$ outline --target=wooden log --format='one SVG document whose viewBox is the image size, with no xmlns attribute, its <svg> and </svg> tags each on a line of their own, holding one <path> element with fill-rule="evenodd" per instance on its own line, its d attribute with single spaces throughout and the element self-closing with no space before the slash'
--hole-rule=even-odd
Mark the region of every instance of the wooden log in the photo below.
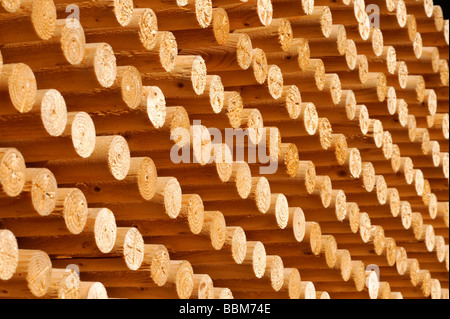
<svg viewBox="0 0 450 319">
<path fill-rule="evenodd" d="M 37 213 L 42 216 L 48 216 L 54 209 L 56 204 L 57 190 L 57 184 L 54 176 L 48 169 L 36 168 L 25 168 L 23 192 L 22 196 L 14 198 L 1 198 L 2 202 L 1 208 L 1 217 L 6 218 L 10 217 L 12 218 L 33 216 Z"/>
<path fill-rule="evenodd" d="M 36 78 L 41 88 L 51 88 L 58 89 L 61 93 L 72 92 L 78 92 L 88 90 L 94 88 L 108 88 L 113 85 L 117 75 L 116 59 L 111 46 L 105 43 L 90 43 L 85 45 L 85 54 L 81 63 L 75 66 L 60 67 L 36 72 Z M 70 77 L 72 81 L 62 81 L 62 79 Z"/>
<path fill-rule="evenodd" d="M 32 109 L 36 101 L 37 89 L 36 79 L 34 74 L 30 67 L 25 64 L 18 63 L 16 64 L 6 64 L 2 66 L 0 77 L 0 96 L 3 101 L 0 112 L 1 115 L 9 114 L 26 113 Z"/>
<path fill-rule="evenodd" d="M 36 41 L 41 40 L 47 40 L 51 38 L 55 30 L 57 15 L 55 4 L 53 0 L 42 0 L 34 1 L 22 0 L 17 10 L 14 10 L 14 5 L 9 7 L 8 11 L 14 11 L 12 12 L 2 13 L 0 28 L 2 37 L 1 35 L 0 41 L 2 44 L 18 42 Z"/>
</svg>

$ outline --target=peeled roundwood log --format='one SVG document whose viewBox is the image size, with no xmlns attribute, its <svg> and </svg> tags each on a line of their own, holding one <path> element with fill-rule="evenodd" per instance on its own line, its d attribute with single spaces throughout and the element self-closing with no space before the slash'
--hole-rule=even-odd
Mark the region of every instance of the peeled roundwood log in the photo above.
<svg viewBox="0 0 450 319">
<path fill-rule="evenodd" d="M 230 276 L 232 271 L 233 276 L 239 276 L 246 279 L 257 278 L 262 278 L 266 271 L 266 252 L 264 246 L 261 242 L 257 241 L 247 241 L 247 249 L 245 257 L 241 265 L 230 265 L 222 267 L 216 267 L 212 268 L 208 266 L 201 266 L 199 265 L 195 267 L 196 272 L 206 272 L 211 275 L 213 279 L 217 278 L 219 276 Z"/>
<path fill-rule="evenodd" d="M 37 250 L 30 250 L 20 249 L 18 252 L 18 259 L 16 271 L 11 279 L 2 282 L 2 295 L 5 297 L 9 297 L 22 298 L 26 297 L 30 298 L 43 297 L 49 292 L 52 279 L 52 263 L 49 257 L 45 252 Z"/>
<path fill-rule="evenodd" d="M 58 14 L 65 15 L 67 6 L 76 3 L 84 13 L 85 14 L 80 15 L 80 21 L 83 26 L 90 29 L 95 28 L 116 27 L 125 26 L 130 23 L 133 11 L 133 2 L 129 0 L 121 1 L 103 0 L 92 2 L 81 0 L 76 1 L 64 0 L 53 0 L 57 6 Z"/>
<path fill-rule="evenodd" d="M 51 38 L 44 42 L 40 42 L 36 41 L 23 43 L 13 43 L 2 46 L 3 59 L 9 63 L 15 63 L 19 62 L 27 64 L 34 70 L 39 70 L 44 66 L 46 67 L 71 64 L 75 65 L 81 62 L 84 56 L 86 41 L 83 29 L 78 20 L 74 19 L 69 22 L 63 19 L 57 19 L 55 26 L 55 30 Z"/>
<path fill-rule="evenodd" d="M 73 92 L 87 91 L 93 88 L 108 88 L 113 85 L 117 75 L 116 59 L 111 46 L 106 43 L 90 43 L 85 45 L 85 54 L 83 59 L 79 64 L 49 69 L 42 71 L 36 72 L 36 78 L 41 88 L 51 88 L 58 89 L 62 94 Z M 63 78 L 70 78 L 70 81 L 64 81 Z"/>
<path fill-rule="evenodd" d="M 39 0 L 35 1 L 27 0 L 22 0 L 18 9 L 13 12 L 1 13 L 1 17 L 0 30 L 1 30 L 0 43 L 4 44 L 18 42 L 23 42 L 45 40 L 50 39 L 55 30 L 57 15 L 55 4 L 53 0 Z"/>
<path fill-rule="evenodd" d="M 81 17 L 81 24 L 86 27 L 86 38 L 89 43 L 102 42 L 106 42 L 111 45 L 114 50 L 153 50 L 157 42 L 158 31 L 157 18 L 153 10 L 147 8 L 143 9 L 135 9 L 124 15 L 120 26 L 114 19 L 108 22 L 105 15 L 102 16 L 103 20 L 97 19 L 105 24 L 91 29 L 89 24 L 83 25 L 83 17 Z M 96 15 L 98 11 L 97 7 L 96 9 L 91 15 Z M 87 12 L 82 16 L 91 14 Z M 112 10 L 108 12 L 111 14 Z M 123 42 L 126 41 L 127 45 Z"/>
<path fill-rule="evenodd" d="M 178 53 L 177 43 L 173 34 L 167 31 L 160 31 L 156 34 L 154 43 L 151 49 L 147 50 L 136 50 L 132 51 L 126 48 L 122 48 L 121 51 L 116 51 L 117 64 L 131 65 L 135 66 L 142 74 L 150 73 L 167 72 L 173 71 L 175 66 Z M 119 42 L 122 43 L 127 40 L 123 40 Z"/>
<path fill-rule="evenodd" d="M 111 87 L 104 89 L 89 90 L 81 92 L 68 92 L 63 94 L 70 111 L 82 111 L 91 112 L 109 110 L 120 110 L 137 109 L 142 105 L 147 106 L 151 102 L 156 103 L 165 97 L 161 92 L 156 90 L 151 90 L 152 95 L 147 91 L 143 89 L 141 77 L 138 70 L 133 66 L 119 66 L 117 69 L 117 75 L 115 80 Z M 100 95 L 102 98 L 98 99 Z"/>
<path fill-rule="evenodd" d="M 80 159 L 74 159 L 47 161 L 46 165 L 55 175 L 61 183 L 67 183 L 79 181 L 100 180 L 123 180 L 126 176 L 129 170 L 130 164 L 130 153 L 127 141 L 121 136 L 118 135 L 114 136 L 102 136 L 96 138 L 96 145 L 94 150 L 88 158 Z"/>
<path fill-rule="evenodd" d="M 36 101 L 33 107 L 27 115 L 18 117 L 14 116 L 8 117 L 8 121 L 1 126 L 0 135 L 4 141 L 30 139 L 30 134 L 35 138 L 54 136 L 59 136 L 63 134 L 67 123 L 67 112 L 65 100 L 57 90 L 38 90 L 36 96 Z"/>
<path fill-rule="evenodd" d="M 326 105 L 337 105 L 340 101 L 342 97 L 342 88 L 340 80 L 338 74 L 332 73 L 334 74 L 326 74 L 324 81 L 324 86 L 322 90 L 318 92 L 314 90 L 307 88 L 303 90 L 299 87 L 302 93 L 302 97 L 305 101 L 309 101 L 319 106 Z"/>
<path fill-rule="evenodd" d="M 216 250 L 212 247 L 207 248 L 194 251 L 186 251 L 172 252 L 171 256 L 175 258 L 184 258 L 188 256 L 191 263 L 195 268 L 198 265 L 204 265 L 205 258 L 209 259 L 208 265 L 212 265 L 241 264 L 244 260 L 246 255 L 247 245 L 246 234 L 241 227 L 226 227 L 226 238 L 223 246 L 221 250 Z"/>
<path fill-rule="evenodd" d="M 24 188 L 26 179 L 25 180 L 26 170 L 25 161 L 21 153 L 17 149 L 13 148 L 0 148 L 0 183 L 2 187 L 2 193 L 0 193 L 0 197 L 4 197 L 5 195 L 8 197 L 14 197 L 20 195 Z"/>
<path fill-rule="evenodd" d="M 16 237 L 10 230 L 2 229 L 0 231 L 0 241 L 2 249 L 0 251 L 0 278 L 2 281 L 6 281 L 12 278 L 17 270 L 19 259 L 19 251 Z"/>
<path fill-rule="evenodd" d="M 268 26 L 250 28 L 238 29 L 233 31 L 236 33 L 242 33 L 247 34 L 250 38 L 254 46 L 260 48 L 266 52 L 275 52 L 280 50 L 285 51 L 289 51 L 293 41 L 293 34 L 291 26 L 289 20 L 283 17 L 278 19 L 273 19 L 271 24 Z"/>
<path fill-rule="evenodd" d="M 273 16 L 273 12 L 272 1 L 267 1 L 249 0 L 244 3 L 235 3 L 224 6 L 228 14 L 230 22 L 230 30 L 252 27 L 267 26 L 271 24 Z"/>
<path fill-rule="evenodd" d="M 0 206 L 0 215 L 5 218 L 33 217 L 37 214 L 43 216 L 47 216 L 55 209 L 57 194 L 57 183 L 53 174 L 48 169 L 38 168 L 26 168 L 24 173 L 24 182 L 22 194 L 20 196 L 13 198 L 0 198 L 2 203 Z"/>
<path fill-rule="evenodd" d="M 2 102 L 0 113 L 2 115 L 8 114 L 27 113 L 32 109 L 36 101 L 37 89 L 36 79 L 34 74 L 30 67 L 22 63 L 13 64 L 6 64 L 2 65 L 0 76 L 0 95 Z"/>
<path fill-rule="evenodd" d="M 121 181 L 109 182 L 100 182 L 82 183 L 76 184 L 84 193 L 86 195 L 89 202 L 97 203 L 102 202 L 119 202 L 123 200 L 130 202 L 145 200 L 151 200 L 155 194 L 156 191 L 157 177 L 156 167 L 151 158 L 145 157 L 139 158 L 130 158 L 130 168 L 125 178 Z M 116 194 L 117 196 L 111 197 L 111 194 Z"/>
<path fill-rule="evenodd" d="M 230 29 L 228 16 L 226 11 L 222 8 L 212 8 L 212 21 L 207 27 L 200 29 L 186 29 L 173 31 L 179 47 L 183 50 L 195 50 L 199 48 L 216 48 L 219 46 L 226 45 L 230 37 Z M 196 41 L 195 42 L 189 41 L 189 37 L 195 37 Z M 196 54 L 200 54 L 198 51 Z"/>
<path fill-rule="evenodd" d="M 2 224 L 7 228 L 12 230 L 18 237 L 33 236 L 47 236 L 50 234 L 56 235 L 79 234 L 84 230 L 87 220 L 88 212 L 86 199 L 81 191 L 75 188 L 58 188 L 55 208 L 47 219 L 37 218 L 27 218 L 26 220 L 14 219 L 3 219 Z"/>
<path fill-rule="evenodd" d="M 328 38 L 314 38 L 308 39 L 310 52 L 311 57 L 319 58 L 325 56 L 341 56 L 345 54 L 347 39 L 345 28 L 343 25 L 339 24 L 340 25 L 332 25 L 330 35 Z"/>
<path fill-rule="evenodd" d="M 218 211 L 205 211 L 203 225 L 199 234 L 195 235 L 191 233 L 186 232 L 175 237 L 170 235 L 155 236 L 150 232 L 145 238 L 150 242 L 160 242 L 162 239 L 169 251 L 183 251 L 212 250 L 210 249 L 220 250 L 225 243 L 226 225 L 225 219 L 222 213 Z M 180 242 L 180 238 L 185 239 Z"/>
<path fill-rule="evenodd" d="M 144 84 L 151 83 L 157 84 L 159 88 L 163 91 L 166 97 L 176 97 L 200 95 L 204 92 L 206 84 L 206 66 L 203 58 L 198 55 L 188 55 L 184 56 L 178 55 L 175 60 L 175 64 L 173 68 L 170 72 L 165 72 L 147 73 L 141 74 Z"/>
<path fill-rule="evenodd" d="M 55 159 L 67 159 L 75 157 L 81 157 L 85 158 L 90 156 L 94 150 L 96 142 L 95 129 L 92 120 L 87 113 L 82 112 L 76 113 L 70 111 L 67 115 L 67 123 L 65 126 L 63 121 L 58 121 L 48 124 L 56 126 L 55 131 L 63 130 L 59 137 L 45 137 L 36 139 L 17 141 L 10 141 L 0 142 L 0 145 L 5 146 L 14 144 L 18 146 L 29 162 L 37 162 Z M 48 151 L 49 144 L 53 147 L 51 152 Z"/>
<path fill-rule="evenodd" d="M 328 7 L 315 6 L 313 10 L 310 15 L 303 15 L 301 16 L 293 14 L 293 7 L 289 3 L 281 2 L 276 2 L 275 5 L 279 7 L 279 18 L 282 15 L 280 11 L 287 10 L 291 14 L 283 14 L 284 17 L 288 16 L 288 20 L 290 21 L 293 34 L 295 38 L 303 37 L 314 38 L 328 38 L 331 33 L 333 21 L 332 13 Z"/>
<path fill-rule="evenodd" d="M 99 282 L 91 282 L 84 281 L 80 282 L 80 299 L 108 299 L 107 291 L 103 284 Z"/>
</svg>

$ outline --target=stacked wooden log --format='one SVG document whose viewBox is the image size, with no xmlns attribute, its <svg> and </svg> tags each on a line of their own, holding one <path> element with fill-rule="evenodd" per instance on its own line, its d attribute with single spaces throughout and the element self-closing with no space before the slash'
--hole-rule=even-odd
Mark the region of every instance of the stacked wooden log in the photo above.
<svg viewBox="0 0 450 319">
<path fill-rule="evenodd" d="M 0 298 L 283 298 L 300 299 L 357 298 L 385 299 L 416 298 L 448 299 L 449 156 L 448 65 L 449 29 L 441 8 L 423 0 L 42 0 L 0 0 Z"/>
</svg>

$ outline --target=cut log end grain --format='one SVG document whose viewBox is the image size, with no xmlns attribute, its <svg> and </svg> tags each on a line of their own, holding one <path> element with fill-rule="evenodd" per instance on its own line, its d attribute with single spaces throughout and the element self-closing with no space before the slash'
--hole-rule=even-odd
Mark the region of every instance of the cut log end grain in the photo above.
<svg viewBox="0 0 450 319">
<path fill-rule="evenodd" d="M 315 192 L 318 192 L 319 195 L 321 200 L 323 207 L 327 208 L 330 206 L 332 197 L 332 185 L 331 178 L 328 176 L 317 176 L 315 180 L 314 187 Z"/>
<path fill-rule="evenodd" d="M 221 212 L 205 212 L 205 219 L 202 231 L 208 233 L 211 241 L 211 246 L 216 250 L 221 250 L 227 238 L 227 226 L 225 220 L 225 218 Z"/>
<path fill-rule="evenodd" d="M 305 225 L 305 236 L 304 241 L 309 243 L 310 245 L 311 251 L 314 255 L 318 255 L 321 253 L 322 247 L 322 232 L 319 224 L 315 222 L 306 222 Z"/>
<path fill-rule="evenodd" d="M 358 30 L 362 40 L 366 41 L 369 39 L 371 31 L 371 26 L 370 19 L 368 15 L 364 15 L 364 17 L 362 21 L 358 23 Z"/>
<path fill-rule="evenodd" d="M 272 286 L 273 290 L 278 292 L 282 289 L 284 282 L 284 265 L 282 260 L 281 257 L 275 255 L 273 256 L 266 256 L 267 264 L 266 276 L 270 278 L 271 288 Z"/>
<path fill-rule="evenodd" d="M 226 239 L 224 244 L 227 246 L 231 246 L 231 254 L 234 261 L 238 264 L 242 264 L 245 259 L 247 251 L 247 244 L 246 235 L 244 231 L 241 227 L 226 227 Z"/>
<path fill-rule="evenodd" d="M 23 157 L 20 152 L 16 149 L 10 148 L 0 148 L 0 183 L 2 187 L 2 191 L 8 196 L 13 197 L 18 196 L 22 191 L 24 187 L 25 183 L 25 176 L 26 172 L 25 161 Z"/>
<path fill-rule="evenodd" d="M 94 152 L 96 144 L 96 133 L 94 124 L 91 118 L 87 113 L 83 112 L 78 112 L 80 113 L 70 114 L 68 119 L 71 123 L 71 132 L 72 142 L 75 150 L 77 154 L 83 158 L 87 158 Z"/>
<path fill-rule="evenodd" d="M 387 191 L 387 201 L 388 199 L 391 214 L 393 217 L 397 217 L 400 213 L 401 209 L 401 205 L 400 196 L 398 190 L 395 188 L 388 188 Z"/>
<path fill-rule="evenodd" d="M 30 250 L 19 250 L 19 260 L 17 270 L 17 274 L 22 274 L 26 279 L 28 288 L 33 295 L 37 297 L 44 297 L 50 289 L 52 281 L 52 263 L 48 255 L 44 251 Z"/>
<path fill-rule="evenodd" d="M 241 198 L 246 199 L 250 194 L 252 187 L 252 180 L 250 168 L 247 163 L 243 162 L 244 163 L 234 163 L 233 166 L 233 176 L 235 180 L 235 182 L 236 188 L 238 193 Z"/>
<path fill-rule="evenodd" d="M 117 75 L 117 71 L 116 58 L 112 48 L 109 44 L 103 43 L 98 44 L 87 44 L 86 47 L 87 52 L 86 57 L 89 58 L 93 57 L 93 62 L 95 74 L 98 82 L 101 87 L 107 88 L 111 87 L 114 83 Z"/>
<path fill-rule="evenodd" d="M 256 242 L 247 242 L 246 256 L 245 260 L 247 260 L 251 263 L 253 270 L 254 274 L 257 278 L 261 278 L 264 276 L 266 269 L 266 251 L 264 245 L 260 241 Z"/>
<path fill-rule="evenodd" d="M 193 271 L 191 264 L 187 261 L 170 261 L 168 277 L 168 282 L 175 285 L 177 294 L 180 299 L 187 299 L 191 297 L 194 288 Z"/>
<path fill-rule="evenodd" d="M 383 51 L 384 44 L 384 40 L 382 31 L 378 28 L 374 28 L 372 32 L 372 48 L 375 55 L 375 56 L 379 57 L 382 55 Z"/>
<path fill-rule="evenodd" d="M 352 264 L 351 271 L 351 276 L 357 291 L 362 291 L 365 287 L 365 278 L 366 280 L 365 271 L 365 266 L 363 262 L 361 261 L 352 261 L 351 264 Z"/>
<path fill-rule="evenodd" d="M 356 233 L 359 231 L 360 227 L 360 212 L 358 204 L 353 202 L 347 202 L 346 204 L 346 208 L 348 219 L 352 233 Z"/>
<path fill-rule="evenodd" d="M 269 213 L 274 213 L 275 215 L 277 224 L 280 229 L 285 229 L 289 221 L 289 208 L 287 198 L 282 194 L 272 194 L 271 197 L 271 203 L 269 211 Z"/>
<path fill-rule="evenodd" d="M 378 275 L 373 271 L 366 271 L 366 281 L 365 286 L 367 287 L 369 295 L 371 299 L 377 299 L 379 295 L 379 282 Z"/>
<path fill-rule="evenodd" d="M 363 242 L 368 243 L 370 240 L 370 233 L 371 227 L 372 227 L 370 218 L 368 214 L 366 213 L 362 213 L 360 214 L 359 229 L 360 235 Z"/>
<path fill-rule="evenodd" d="M 40 106 L 40 110 L 42 122 L 43 126 L 50 136 L 59 136 L 65 131 L 67 122 L 67 110 L 65 101 L 62 95 L 56 90 L 50 89 L 52 90 L 41 90 L 37 91 L 37 101 Z"/>
<path fill-rule="evenodd" d="M 237 33 L 235 34 L 230 34 L 228 42 L 229 43 L 235 44 L 236 50 L 236 60 L 240 68 L 244 70 L 248 69 L 252 63 L 253 48 L 251 39 L 249 35 L 242 33 Z"/>
<path fill-rule="evenodd" d="M 200 299 L 214 299 L 213 281 L 209 275 L 199 274 L 194 274 L 193 277 L 193 284 L 194 282 L 192 297 Z"/>
<path fill-rule="evenodd" d="M 56 204 L 55 213 L 59 213 L 63 216 L 66 226 L 70 233 L 75 234 L 79 234 L 83 231 L 87 221 L 88 213 L 87 203 L 86 199 L 84 195 L 79 189 L 73 188 L 62 189 L 58 189 Z"/>
<path fill-rule="evenodd" d="M 144 257 L 144 241 L 139 231 L 135 228 L 129 228 L 126 233 L 123 239 L 122 247 L 123 251 L 123 257 L 126 264 L 128 268 L 132 270 L 136 270 L 140 268 L 142 264 Z"/>
<path fill-rule="evenodd" d="M 269 0 L 258 0 L 257 3 L 257 12 L 260 22 L 265 26 L 270 26 L 271 22 L 272 22 L 273 12 L 272 2 Z"/>
<path fill-rule="evenodd" d="M 177 43 L 175 37 L 172 32 L 158 32 L 155 47 L 159 47 L 159 60 L 161 65 L 165 71 L 170 72 L 174 69 L 176 61 L 178 54 L 178 48 Z"/>
<path fill-rule="evenodd" d="M 71 19 L 69 20 L 57 20 L 57 27 L 60 27 L 60 24 L 64 24 L 61 31 L 61 49 L 68 63 L 75 65 L 80 64 L 84 57 L 85 53 L 86 40 L 83 28 L 80 23 L 78 19 Z"/>
<path fill-rule="evenodd" d="M 271 204 L 271 194 L 270 185 L 266 177 L 252 177 L 252 184 L 251 197 L 254 198 L 258 211 L 264 214 L 268 212 Z"/>
<path fill-rule="evenodd" d="M 211 107 L 214 113 L 217 114 L 221 112 L 224 106 L 225 95 L 224 94 L 224 87 L 222 82 L 220 76 L 214 75 L 208 75 L 206 79 L 207 84 L 206 85 L 206 89 L 209 93 L 209 99 Z"/>
<path fill-rule="evenodd" d="M 242 115 L 244 106 L 243 104 L 243 100 L 241 96 L 238 92 L 232 91 L 224 91 L 224 107 L 227 111 L 227 116 L 229 120 L 231 127 L 236 128 L 241 126 L 242 120 Z"/>
<path fill-rule="evenodd" d="M 141 102 L 143 94 L 143 90 L 142 81 L 139 71 L 135 67 L 131 66 L 122 66 L 117 68 L 117 75 L 116 84 L 119 80 L 121 91 L 122 99 L 125 104 L 131 109 L 137 109 Z"/>
<path fill-rule="evenodd" d="M 308 299 L 308 300 L 312 299 L 316 299 L 316 290 L 314 284 L 310 281 L 302 281 L 300 285 L 300 299 Z"/>
<path fill-rule="evenodd" d="M 355 42 L 352 40 L 347 40 L 346 50 L 345 55 L 346 62 L 348 67 L 350 70 L 354 70 L 356 68 L 357 62 L 357 50 Z"/>
<path fill-rule="evenodd" d="M 283 91 L 283 76 L 281 70 L 278 66 L 274 65 L 271 65 L 268 70 L 268 74 L 267 78 L 268 84 L 267 82 L 270 95 L 275 99 L 279 99 L 282 95 Z"/>
<path fill-rule="evenodd" d="M 385 159 L 389 160 L 392 158 L 393 146 L 393 141 L 391 133 L 389 131 L 385 131 L 383 132 L 382 147 L 383 155 Z"/>
<path fill-rule="evenodd" d="M 196 56 L 192 64 L 191 76 L 191 80 L 194 91 L 197 95 L 201 95 L 204 91 L 206 86 L 206 66 L 205 62 L 202 57 L 198 56 Z"/>
<path fill-rule="evenodd" d="M 436 254 L 437 258 L 440 263 L 444 262 L 445 260 L 446 249 L 445 240 L 443 236 L 436 236 L 435 239 L 435 246 Z"/>
<path fill-rule="evenodd" d="M 268 74 L 268 65 L 266 56 L 264 51 L 258 48 L 252 50 L 252 63 L 251 65 L 253 70 L 253 74 L 257 83 L 262 84 L 266 81 Z"/>
<path fill-rule="evenodd" d="M 156 86 L 144 86 L 142 89 L 142 98 L 141 105 L 146 106 L 147 114 L 150 121 L 155 128 L 161 128 L 166 122 L 167 112 L 165 96 L 160 88 Z"/>
<path fill-rule="evenodd" d="M 362 164 L 361 155 L 358 149 L 356 148 L 352 148 L 348 150 L 346 162 L 348 162 L 348 166 L 352 177 L 354 178 L 358 178 L 361 176 L 362 170 Z"/>
<path fill-rule="evenodd" d="M 422 36 L 418 31 L 415 36 L 413 42 L 412 40 L 413 51 L 416 58 L 419 59 L 421 58 L 423 51 L 423 41 Z"/>
<path fill-rule="evenodd" d="M 331 235 L 323 235 L 321 239 L 322 241 L 322 251 L 325 255 L 325 259 L 328 267 L 330 268 L 334 268 L 337 262 L 337 243 L 335 238 Z"/>
<path fill-rule="evenodd" d="M 438 202 L 437 198 L 435 194 L 432 193 L 428 195 L 428 210 L 429 216 L 433 219 L 435 219 L 437 217 L 438 209 Z"/>
<path fill-rule="evenodd" d="M 385 243 L 386 259 L 389 266 L 393 267 L 395 264 L 397 260 L 397 246 L 396 242 L 394 238 L 389 238 L 385 237 Z"/>
<path fill-rule="evenodd" d="M 214 295 L 214 299 L 234 299 L 233 295 L 230 289 L 226 288 L 213 288 Z"/>
<path fill-rule="evenodd" d="M 145 269 L 149 268 L 150 272 L 150 276 L 155 284 L 160 287 L 165 285 L 167 281 L 169 275 L 170 261 L 169 254 L 165 246 L 161 245 L 144 245 L 144 257 L 141 269 Z"/>
<path fill-rule="evenodd" d="M 33 72 L 30 67 L 21 63 L 16 64 L 7 64 L 3 65 L 2 72 L 0 75 L 1 90 L 6 89 L 8 95 L 6 107 L 14 107 L 7 110 L 0 110 L 1 114 L 6 111 L 7 114 L 16 111 L 22 113 L 26 113 L 30 111 L 35 103 L 36 102 L 37 88 L 36 80 Z M 10 103 L 11 106 L 7 105 Z"/>
<path fill-rule="evenodd" d="M 114 215 L 112 211 L 106 208 L 96 208 L 92 209 L 88 209 L 88 219 L 86 227 L 86 231 L 93 231 L 97 248 L 104 254 L 111 252 L 115 245 L 117 233 L 117 229 L 116 222 Z"/>
<path fill-rule="evenodd" d="M 293 208 L 289 208 L 289 220 L 292 221 L 288 223 L 292 224 L 292 231 L 297 242 L 302 242 L 305 236 L 306 228 L 306 222 L 303 210 L 299 207 L 295 207 Z"/>
<path fill-rule="evenodd" d="M 424 191 L 424 177 L 422 172 L 420 169 L 416 169 L 418 170 L 415 170 L 414 179 L 414 185 L 416 192 L 418 196 L 422 196 Z"/>
<path fill-rule="evenodd" d="M 25 177 L 26 181 L 31 181 L 30 186 L 26 190 L 31 192 L 31 197 L 33 206 L 37 213 L 42 216 L 48 216 L 54 209 L 56 204 L 57 192 L 57 183 L 55 178 L 51 171 L 47 169 L 37 169 L 27 168 L 25 172 Z"/>
<path fill-rule="evenodd" d="M 300 117 L 304 118 L 303 119 L 303 124 L 306 131 L 309 135 L 315 135 L 317 131 L 319 123 L 318 113 L 316 108 L 314 104 L 312 103 L 302 103 L 302 107 Z"/>
<path fill-rule="evenodd" d="M 213 27 L 212 25 L 215 41 L 216 39 L 217 44 L 221 45 L 225 45 L 229 39 L 230 31 L 230 25 L 228 15 L 224 9 L 219 7 L 220 8 L 212 8 L 212 21 Z"/>
<path fill-rule="evenodd" d="M 114 3 L 114 13 L 118 23 L 122 26 L 127 26 L 131 21 L 133 13 L 134 8 L 132 0 L 115 0 Z"/>
<path fill-rule="evenodd" d="M 412 222 L 412 209 L 410 203 L 406 201 L 402 201 L 401 204 L 400 211 L 402 224 L 405 230 L 406 229 L 410 229 Z"/>
<path fill-rule="evenodd" d="M 153 161 L 147 157 L 142 158 L 131 158 L 130 165 L 130 170 L 134 175 L 137 170 L 137 180 L 138 184 L 139 192 L 143 199 L 148 200 L 152 199 L 156 191 L 157 178 L 157 174 L 156 167 Z"/>
<path fill-rule="evenodd" d="M 130 166 L 130 152 L 127 141 L 121 136 L 115 136 L 110 139 L 109 137 L 108 157 L 108 166 L 109 170 L 114 177 L 118 180 L 123 180 L 128 173 Z"/>
<path fill-rule="evenodd" d="M 191 144 L 193 148 L 193 153 L 194 161 L 202 166 L 207 164 L 211 158 L 212 148 L 211 139 L 211 135 L 209 131 L 206 126 L 200 125 L 193 125 L 191 128 Z"/>
<path fill-rule="evenodd" d="M 397 62 L 397 72 L 398 76 L 399 84 L 402 89 L 404 89 L 407 87 L 408 79 L 408 69 L 407 64 L 403 61 L 399 61 L 401 62 Z"/>
<path fill-rule="evenodd" d="M 403 0 L 399 0 L 397 3 L 396 14 L 397 21 L 400 28 L 404 28 L 406 26 L 407 22 L 407 10 L 405 2 Z"/>
<path fill-rule="evenodd" d="M 49 40 L 52 36 L 55 30 L 56 26 L 56 22 L 57 16 L 54 1 L 50 0 L 37 0 L 33 2 L 31 14 L 31 20 L 36 34 L 40 39 L 45 40 Z"/>
<path fill-rule="evenodd" d="M 281 145 L 280 152 L 280 156 L 279 156 L 282 160 L 284 164 L 286 173 L 291 177 L 293 177 L 296 175 L 299 165 L 299 153 L 298 149 L 296 145 L 292 143 L 289 143 L 285 144 L 285 143 Z"/>
<path fill-rule="evenodd" d="M 221 144 L 219 145 L 215 145 L 212 150 L 213 152 L 213 159 L 216 167 L 216 171 L 218 176 L 222 182 L 228 182 L 231 177 L 233 172 L 232 163 L 232 155 L 229 147 L 225 144 Z"/>
<path fill-rule="evenodd" d="M 8 280 L 12 278 L 15 273 L 18 266 L 19 258 L 19 252 L 17 240 L 12 232 L 8 230 L 0 230 L 0 280 Z"/>
<path fill-rule="evenodd" d="M 49 288 L 47 293 L 47 297 L 53 298 L 64 299 L 80 299 L 80 279 L 78 275 L 75 271 L 66 269 L 53 269 L 51 272 L 51 284 Z"/>
<path fill-rule="evenodd" d="M 157 201 L 163 202 L 165 209 L 166 213 L 170 218 L 175 219 L 179 214 L 181 210 L 182 202 L 182 194 L 180 185 L 176 178 L 170 177 L 158 177 L 157 182 L 157 186 L 155 196 Z"/>
<path fill-rule="evenodd" d="M 333 134 L 332 137 L 332 147 L 334 147 L 335 153 L 335 158 L 339 165 L 344 165 L 347 158 L 348 150 L 348 146 L 346 137 L 342 134 Z"/>
<path fill-rule="evenodd" d="M 108 296 L 107 291 L 105 287 L 102 283 L 98 282 L 85 282 L 81 281 L 80 284 L 80 299 L 108 299 Z"/>
<path fill-rule="evenodd" d="M 180 213 L 179 217 L 187 217 L 189 229 L 194 234 L 199 234 L 203 228 L 204 220 L 204 208 L 202 199 L 199 195 L 193 194 L 195 195 L 182 195 L 182 204 Z"/>
<path fill-rule="evenodd" d="M 337 256 L 335 267 L 336 267 L 340 270 L 340 274 L 343 280 L 346 281 L 350 280 L 352 272 L 352 264 L 350 252 L 347 250 L 338 249 L 336 254 Z"/>
<path fill-rule="evenodd" d="M 442 289 L 440 281 L 437 279 L 431 279 L 431 299 L 441 299 L 441 295 Z"/>
<path fill-rule="evenodd" d="M 372 192 L 375 186 L 376 179 L 375 174 L 375 170 L 373 164 L 369 162 L 370 163 L 363 163 L 362 166 L 362 176 L 364 188 L 367 192 Z"/>
<path fill-rule="evenodd" d="M 21 5 L 21 0 L 2 0 L 0 4 L 4 10 L 10 13 L 17 12 L 19 9 Z"/>
<path fill-rule="evenodd" d="M 142 44 L 147 50 L 153 50 L 155 47 L 157 42 L 158 32 L 157 17 L 153 10 L 149 9 L 145 9 L 145 11 L 143 12 L 139 22 L 139 37 Z"/>
</svg>

